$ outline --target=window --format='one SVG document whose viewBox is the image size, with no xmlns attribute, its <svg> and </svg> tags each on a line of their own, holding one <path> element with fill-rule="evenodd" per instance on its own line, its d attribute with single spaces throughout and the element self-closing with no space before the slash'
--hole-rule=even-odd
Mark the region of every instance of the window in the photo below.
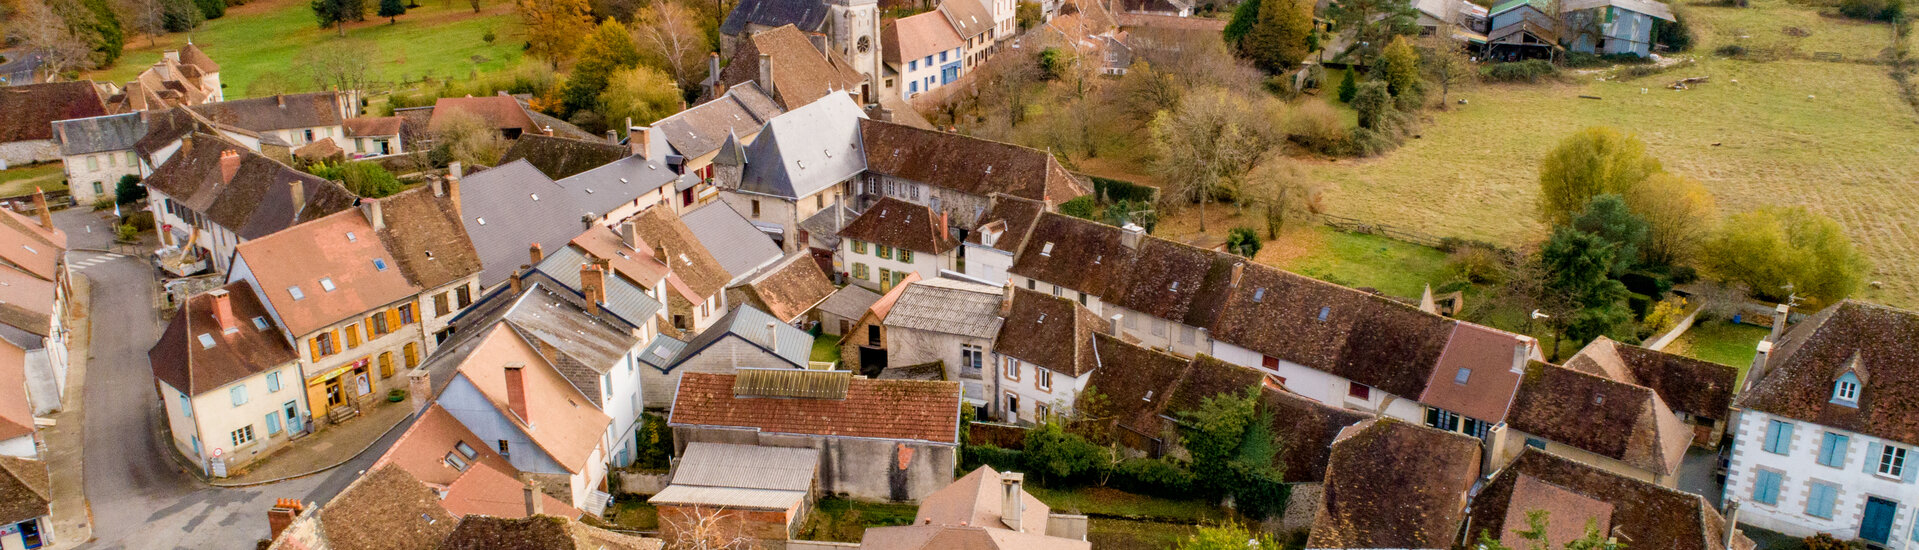
<svg viewBox="0 0 1919 550">
<path fill-rule="evenodd" d="M 756 199 L 750 201 L 750 211 L 751 217 L 757 218 L 761 216 L 761 207 L 760 202 Z"/>
<path fill-rule="evenodd" d="M 1089 305 L 1088 304 L 1089 299 L 1087 294 L 1083 292 L 1077 292 L 1079 304 L 1083 306 Z"/>
<path fill-rule="evenodd" d="M 1425 421 L 1427 426 L 1447 431 L 1458 431 L 1460 423 L 1461 417 L 1455 413 L 1441 409 L 1428 407 Z"/>
<path fill-rule="evenodd" d="M 943 63 L 947 61 L 948 59 L 949 52 L 945 51 L 939 52 L 939 61 Z"/>
<path fill-rule="evenodd" d="M 1036 367 L 1036 373 L 1035 386 L 1042 391 L 1051 391 L 1052 387 L 1052 371 L 1045 368 Z"/>
<path fill-rule="evenodd" d="M 1860 390 L 1860 383 L 1855 373 L 1847 372 L 1840 377 L 1835 386 L 1831 402 L 1848 406 L 1857 407 Z"/>
<path fill-rule="evenodd" d="M 851 249 L 854 254 L 867 254 L 867 244 L 861 241 L 853 240 L 851 242 Z"/>
<path fill-rule="evenodd" d="M 456 303 L 459 308 L 467 308 L 472 302 L 472 298 L 470 286 L 463 285 L 455 289 Z"/>
<path fill-rule="evenodd" d="M 898 261 L 905 263 L 911 263 L 913 260 L 913 251 L 902 249 L 898 251 Z"/>
<path fill-rule="evenodd" d="M 1003 374 L 1007 379 L 1017 381 L 1020 377 L 1020 360 L 1010 357 L 1005 357 L 1003 363 Z"/>
<path fill-rule="evenodd" d="M 252 321 L 257 330 L 264 331 L 268 329 L 268 324 L 264 316 L 257 316 L 252 319 Z"/>
<path fill-rule="evenodd" d="M 1355 382 L 1349 382 L 1349 389 L 1348 396 L 1360 399 L 1370 399 L 1370 387 L 1366 385 Z"/>
<path fill-rule="evenodd" d="M 918 60 L 909 60 L 909 65 L 908 70 L 913 71 L 917 70 Z"/>
<path fill-rule="evenodd" d="M 1824 482 L 1812 482 L 1809 488 L 1805 512 L 1808 515 L 1825 519 L 1832 519 L 1834 506 L 1838 492 L 1838 487 Z"/>
<path fill-rule="evenodd" d="M 1820 450 L 1817 459 L 1818 463 L 1825 466 L 1838 468 L 1843 466 L 1849 440 L 1847 436 L 1828 432 L 1823 435 Z"/>
<path fill-rule="evenodd" d="M 876 245 L 876 255 L 883 259 L 893 259 L 893 248 L 885 245 Z"/>
<path fill-rule="evenodd" d="M 212 349 L 215 345 L 215 341 L 210 333 L 203 333 L 197 336 L 198 342 L 202 345 L 203 349 Z"/>
<path fill-rule="evenodd" d="M 96 155 L 87 156 L 87 165 L 89 171 L 96 171 L 100 169 L 99 157 Z"/>
<path fill-rule="evenodd" d="M 447 465 L 453 468 L 457 471 L 464 471 L 468 466 L 466 460 L 454 452 L 450 452 L 445 455 L 444 461 Z"/>
<path fill-rule="evenodd" d="M 509 454 L 509 445 L 507 440 L 502 439 L 497 441 L 497 447 L 498 451 L 501 455 L 505 455 Z"/>
<path fill-rule="evenodd" d="M 1180 343 L 1190 345 L 1195 342 L 1195 335 L 1196 331 L 1193 327 L 1181 325 L 1179 330 L 1180 336 Z"/>
<path fill-rule="evenodd" d="M 399 314 L 402 325 L 411 324 L 416 322 L 416 317 L 413 303 L 404 304 L 399 307 Z"/>
<path fill-rule="evenodd" d="M 287 288 L 289 293 L 294 300 L 298 301 L 304 299 L 304 294 L 298 286 L 291 286 Z"/>
<path fill-rule="evenodd" d="M 384 335 L 391 332 L 387 316 L 382 312 L 371 316 L 370 320 L 372 331 L 372 337 L 376 337 Z"/>
<path fill-rule="evenodd" d="M 1908 449 L 1887 445 L 1882 448 L 1877 469 L 1878 474 L 1895 478 L 1903 477 L 1905 473 L 1905 465 Z"/>
<path fill-rule="evenodd" d="M 1262 367 L 1272 370 L 1278 370 L 1281 361 L 1277 358 L 1272 356 L 1262 356 Z"/>
<path fill-rule="evenodd" d="M 1455 375 L 1454 382 L 1460 385 L 1466 385 L 1470 379 L 1471 373 L 1470 368 L 1461 367 L 1457 370 Z"/>
<path fill-rule="evenodd" d="M 126 160 L 127 166 L 131 167 L 137 165 L 137 157 L 135 152 L 130 151 L 126 153 Z"/>
<path fill-rule="evenodd" d="M 1162 337 L 1167 334 L 1166 329 L 1167 324 L 1165 320 L 1157 318 L 1153 318 L 1152 320 L 1151 335 L 1158 337 Z"/>
<path fill-rule="evenodd" d="M 922 60 L 922 64 L 929 65 L 933 63 L 933 56 L 929 54 Z"/>
<path fill-rule="evenodd" d="M 280 377 L 280 373 L 276 371 L 268 374 L 266 378 L 268 391 L 271 393 L 279 391 L 281 387 Z"/>
<path fill-rule="evenodd" d="M 1756 472 L 1755 483 L 1752 494 L 1752 499 L 1758 502 L 1769 505 L 1776 505 L 1782 481 L 1782 475 L 1777 472 L 1763 469 Z"/>
<path fill-rule="evenodd" d="M 391 351 L 380 353 L 377 358 L 380 378 L 384 379 L 389 378 L 394 374 L 393 359 Z"/>
<path fill-rule="evenodd" d="M 330 278 L 321 278 L 318 282 L 325 292 L 332 292 L 337 288 Z"/>
<path fill-rule="evenodd" d="M 96 194 L 100 194 L 104 193 L 103 182 L 96 181 L 92 182 L 93 192 Z"/>
<path fill-rule="evenodd" d="M 1792 424 L 1776 420 L 1772 420 L 1768 426 L 1763 446 L 1764 451 L 1783 455 L 1788 454 L 1790 447 L 1791 433 L 1793 428 Z"/>
<path fill-rule="evenodd" d="M 1028 279 L 1026 285 L 1028 290 L 1036 290 L 1036 280 L 1032 279 Z"/>
<path fill-rule="evenodd" d="M 443 292 L 438 294 L 434 297 L 435 310 L 436 316 L 444 316 L 450 313 L 450 302 L 448 293 Z"/>
<path fill-rule="evenodd" d="M 384 259 L 380 258 L 373 259 L 373 263 L 377 271 L 384 271 L 387 269 L 387 265 Z"/>
<path fill-rule="evenodd" d="M 230 398 L 233 406 L 237 407 L 243 405 L 248 402 L 248 396 L 244 384 L 240 384 L 230 389 Z"/>
<path fill-rule="evenodd" d="M 866 264 L 860 263 L 855 263 L 852 267 L 852 277 L 862 280 L 870 280 L 870 269 Z"/>
<path fill-rule="evenodd" d="M 1035 410 L 1035 421 L 1044 421 L 1052 416 L 1051 415 L 1050 406 L 1043 402 L 1036 403 Z"/>
<path fill-rule="evenodd" d="M 881 336 L 880 327 L 877 325 L 867 325 L 868 346 L 876 347 L 881 345 Z"/>
<path fill-rule="evenodd" d="M 1017 420 L 1019 415 L 1019 399 L 1017 395 L 1011 392 L 1007 392 L 1005 396 L 1006 400 L 1006 417 L 1010 420 Z"/>
<path fill-rule="evenodd" d="M 968 344 L 962 344 L 962 356 L 961 367 L 964 369 L 970 369 L 975 373 L 982 368 L 984 351 L 982 347 Z"/>
<path fill-rule="evenodd" d="M 253 426 L 250 424 L 231 432 L 232 445 L 236 447 L 252 442 L 255 437 Z"/>
</svg>

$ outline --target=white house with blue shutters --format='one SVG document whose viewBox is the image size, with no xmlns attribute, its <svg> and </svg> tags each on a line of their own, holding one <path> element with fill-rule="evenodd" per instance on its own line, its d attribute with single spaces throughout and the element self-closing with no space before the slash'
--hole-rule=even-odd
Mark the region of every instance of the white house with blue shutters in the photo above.
<svg viewBox="0 0 1919 550">
<path fill-rule="evenodd" d="M 1736 431 L 1724 497 L 1740 501 L 1739 522 L 1799 537 L 1825 532 L 1841 539 L 1859 539 L 1880 548 L 1919 549 L 1919 432 L 1919 341 L 1910 336 L 1919 330 L 1919 313 L 1847 300 L 1830 307 L 1787 331 L 1778 331 L 1760 346 L 1761 355 L 1737 405 Z"/>
<path fill-rule="evenodd" d="M 959 79 L 964 70 L 962 65 L 966 43 L 945 16 L 937 10 L 898 19 L 888 24 L 883 30 L 884 61 L 901 79 L 897 86 L 902 98 L 908 99 Z"/>
</svg>

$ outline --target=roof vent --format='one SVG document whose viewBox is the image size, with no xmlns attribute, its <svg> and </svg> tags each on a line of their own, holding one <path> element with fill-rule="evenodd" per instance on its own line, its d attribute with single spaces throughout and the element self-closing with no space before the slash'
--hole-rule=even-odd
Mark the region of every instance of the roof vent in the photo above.
<svg viewBox="0 0 1919 550">
<path fill-rule="evenodd" d="M 349 242 L 357 242 L 357 235 L 353 232 L 346 232 L 346 237 Z"/>
</svg>

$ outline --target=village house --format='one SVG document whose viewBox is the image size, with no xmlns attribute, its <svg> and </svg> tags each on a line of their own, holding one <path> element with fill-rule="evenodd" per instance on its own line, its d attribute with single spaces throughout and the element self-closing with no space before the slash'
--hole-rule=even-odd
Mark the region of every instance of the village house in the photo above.
<svg viewBox="0 0 1919 550">
<path fill-rule="evenodd" d="M 224 92 L 220 80 L 220 66 L 190 40 L 181 50 L 164 50 L 161 58 L 106 100 L 114 112 L 121 113 L 157 110 L 225 101 Z"/>
<path fill-rule="evenodd" d="M 905 100 L 958 80 L 964 70 L 971 69 L 967 49 L 967 41 L 962 38 L 952 22 L 941 9 L 890 21 L 883 28 L 884 59 L 889 68 L 902 79 L 897 92 Z M 954 0 L 960 2 L 971 2 L 971 0 Z"/>
<path fill-rule="evenodd" d="M 1183 413 L 1197 411 L 1206 399 L 1229 393 L 1243 393 L 1256 387 L 1267 393 L 1285 393 L 1267 383 L 1265 374 L 1255 369 L 1231 364 L 1203 355 L 1188 359 L 1135 345 L 1109 333 L 1095 333 L 1092 338 L 1094 359 L 1099 363 L 1080 393 L 1096 393 L 1104 400 L 1097 414 L 1110 416 L 1116 442 L 1151 457 L 1178 454 L 1175 420 Z M 1318 473 L 1306 477 L 1302 472 L 1323 470 L 1325 445 L 1309 446 L 1302 444 L 1288 444 L 1274 462 L 1290 465 L 1300 461 L 1301 455 L 1312 461 L 1312 449 L 1318 449 L 1317 468 L 1310 466 L 1296 472 L 1288 470 L 1288 480 L 1295 482 L 1318 482 Z M 1307 413 L 1297 416 L 1278 414 L 1273 418 L 1276 434 L 1297 431 L 1285 423 L 1312 418 Z M 1294 434 L 1303 440 L 1317 437 L 1323 442 L 1331 441 L 1331 434 Z M 1347 412 L 1333 416 L 1341 419 L 1365 413 Z M 1270 410 L 1278 411 L 1297 407 L 1279 407 Z"/>
<path fill-rule="evenodd" d="M 937 214 L 926 206 L 888 197 L 884 197 L 838 232 L 841 239 L 840 258 L 852 283 L 886 292 L 901 281 L 910 273 L 917 273 L 924 279 L 937 278 L 941 271 L 957 268 L 957 253 L 960 244 L 944 212 Z"/>
<path fill-rule="evenodd" d="M 1727 471 L 1725 498 L 1740 503 L 1739 522 L 1797 537 L 1827 532 L 1842 540 L 1857 539 L 1892 549 L 1919 547 L 1919 516 L 1913 504 L 1919 499 L 1914 483 L 1919 477 L 1919 434 L 1909 420 L 1919 417 L 1912 394 L 1919 380 L 1913 335 L 1919 328 L 1919 313 L 1846 299 L 1785 330 L 1784 308 L 1771 335 L 1760 346 L 1761 353 L 1735 405 L 1734 442 Z"/>
<path fill-rule="evenodd" d="M 884 370 L 930 363 L 941 364 L 939 380 L 961 381 L 963 403 L 982 412 L 996 399 L 991 389 L 992 372 L 984 370 L 988 364 L 987 355 L 992 350 L 1002 322 L 1000 310 L 1004 296 L 999 288 L 974 283 L 945 279 L 926 279 L 911 284 L 896 300 L 883 321 L 887 336 Z M 862 364 L 863 372 L 870 372 L 874 364 Z"/>
<path fill-rule="evenodd" d="M 0 456 L 34 459 L 39 458 L 39 438 L 27 381 L 26 360 L 25 350 L 0 338 Z"/>
<path fill-rule="evenodd" d="M 869 303 L 868 307 L 843 330 L 840 340 L 842 363 L 846 369 L 868 377 L 879 377 L 888 365 L 888 341 L 884 321 L 890 314 L 892 308 L 909 287 L 923 280 L 918 273 L 908 273 L 905 279 Z M 847 288 L 864 288 L 857 285 L 847 285 Z"/>
<path fill-rule="evenodd" d="M 343 137 L 338 143 L 351 158 L 381 157 L 406 152 L 405 144 L 402 139 L 404 119 L 397 116 L 385 117 L 359 117 L 349 118 L 343 121 Z"/>
<path fill-rule="evenodd" d="M 854 325 L 880 298 L 880 294 L 856 285 L 848 285 L 840 288 L 814 308 L 824 336 L 839 337 L 851 333 Z M 843 350 L 846 344 L 842 341 Z"/>
<path fill-rule="evenodd" d="M 180 249 L 220 274 L 229 272 L 238 245 L 347 209 L 357 198 L 337 183 L 306 173 L 219 136 L 197 132 L 183 138 L 177 150 L 143 182 L 149 191 L 148 207 L 153 213 L 161 245 Z"/>
<path fill-rule="evenodd" d="M 574 125 L 531 109 L 521 100 L 502 91 L 498 95 L 476 97 L 472 96 L 439 98 L 431 110 L 427 126 L 430 132 L 437 132 L 450 120 L 461 114 L 475 116 L 486 125 L 497 130 L 504 139 L 515 140 L 523 135 L 533 135 L 537 134 L 583 140 L 594 140 L 600 137 L 583 131 Z"/>
<path fill-rule="evenodd" d="M 1002 322 L 993 349 L 996 372 L 995 388 L 1000 394 L 999 418 L 1005 422 L 1038 423 L 1069 413 L 1076 396 L 1084 389 L 1099 363 L 1094 351 L 1093 335 L 1107 328 L 1093 312 L 1069 299 L 1007 286 L 1001 308 Z"/>
<path fill-rule="evenodd" d="M 717 196 L 717 188 L 712 184 L 716 173 L 711 164 L 724 148 L 737 149 L 753 142 L 771 119 L 786 111 L 754 81 L 746 81 L 727 88 L 710 90 L 713 99 L 656 121 L 647 129 L 663 140 L 668 148 L 670 162 L 678 173 L 697 177 L 695 182 L 679 190 L 675 208 L 684 210 L 713 201 Z M 709 74 L 720 74 L 719 57 L 715 54 L 709 57 Z M 629 131 L 629 141 L 637 131 Z"/>
<path fill-rule="evenodd" d="M 1054 513 L 1047 505 L 1023 489 L 1023 473 L 999 472 L 988 466 L 982 466 L 922 500 L 911 525 L 870 528 L 863 534 L 859 550 L 933 550 L 943 548 L 974 548 L 990 550 L 1009 550 L 1023 548 L 1058 550 L 1091 550 L 1085 536 L 1087 521 L 1085 516 Z"/>
<path fill-rule="evenodd" d="M 711 326 L 682 343 L 666 341 L 672 338 L 662 335 L 650 353 L 663 360 L 658 368 L 643 371 L 644 400 L 649 408 L 664 408 L 671 404 L 676 386 L 680 385 L 685 373 L 714 373 L 729 374 L 744 368 L 769 369 L 808 369 L 813 339 L 811 335 L 751 306 L 741 305 L 735 307 Z"/>
<path fill-rule="evenodd" d="M 102 96 L 92 80 L 68 82 L 15 85 L 0 88 L 0 169 L 31 163 L 62 160 L 61 150 L 55 139 L 53 123 L 57 121 L 105 116 L 109 114 Z"/>
<path fill-rule="evenodd" d="M 54 498 L 50 477 L 45 462 L 0 455 L 0 502 L 6 502 L 5 506 L 0 506 L 0 547 L 25 549 L 50 547 L 58 542 L 51 517 L 50 505 Z"/>
<path fill-rule="evenodd" d="M 851 191 L 850 207 L 862 212 L 886 196 L 928 206 L 936 212 L 948 214 L 951 226 L 971 230 L 981 224 L 996 192 L 1042 202 L 1050 209 L 1062 202 L 1087 194 L 1088 190 L 1051 155 L 1037 149 L 883 121 L 864 119 L 858 121 L 858 136 L 864 156 L 863 171 Z"/>
<path fill-rule="evenodd" d="M 706 250 L 732 278 L 727 284 L 729 289 L 761 275 L 761 271 L 778 263 L 784 263 L 787 257 L 767 234 L 762 231 L 725 201 L 712 201 L 682 213 L 679 219 Z M 817 268 L 824 272 L 826 268 Z"/>
<path fill-rule="evenodd" d="M 678 177 L 655 156 L 633 155 L 558 180 L 550 179 L 525 157 L 466 177 L 460 169 L 453 169 L 446 185 L 459 218 L 473 241 L 484 267 L 480 280 L 485 289 L 499 288 L 526 261 L 528 246 L 536 243 L 549 250 L 559 249 L 585 229 L 614 226 L 636 213 L 669 200 L 671 186 Z"/>
<path fill-rule="evenodd" d="M 480 260 L 456 219 L 442 185 L 422 186 L 382 199 L 357 199 L 357 206 L 238 245 L 227 281 L 245 281 L 264 300 L 270 318 L 281 328 L 299 353 L 305 391 L 318 427 L 352 418 L 393 389 L 407 389 L 406 375 L 438 347 L 434 335 L 444 329 L 456 312 L 427 307 L 444 293 L 476 289 Z"/>
<path fill-rule="evenodd" d="M 796 252 L 775 264 L 766 267 L 738 284 L 729 286 L 727 302 L 754 307 L 789 325 L 807 326 L 814 308 L 837 290 L 810 253 Z"/>
<path fill-rule="evenodd" d="M 0 208 L 0 273 L 0 338 L 24 351 L 23 358 L 27 391 L 34 415 L 43 415 L 62 409 L 62 398 L 67 388 L 70 330 L 66 323 L 71 291 L 70 273 L 66 258 L 68 243 L 66 234 L 54 226 L 44 192 L 37 191 L 33 194 L 37 220 Z"/>
<path fill-rule="evenodd" d="M 800 221 L 841 203 L 847 195 L 849 185 L 865 169 L 859 121 L 866 116 L 848 95 L 837 92 L 773 118 L 755 141 L 743 149 L 744 157 L 734 158 L 723 151 L 714 161 L 721 199 L 772 237 L 785 253 L 809 249 Z"/>
<path fill-rule="evenodd" d="M 633 228 L 637 240 L 645 242 L 654 258 L 668 267 L 672 291 L 664 296 L 670 328 L 682 336 L 705 330 L 715 324 L 717 318 L 731 306 L 724 291 L 732 277 L 670 207 L 661 206 L 647 209 L 625 220 Z"/>
<path fill-rule="evenodd" d="M 918 501 L 951 483 L 957 459 L 960 387 L 956 382 L 856 379 L 851 372 L 780 369 L 741 369 L 735 374 L 687 373 L 681 380 L 668 421 L 678 455 L 690 444 L 701 442 L 820 449 L 820 493 L 894 501 Z"/>
<path fill-rule="evenodd" d="M 1321 549 L 1451 549 L 1460 539 L 1470 491 L 1478 478 L 1481 446 L 1477 440 L 1462 435 L 1430 429 L 1392 419 L 1372 419 L 1347 428 L 1332 442 L 1321 499 L 1306 546 Z"/>
<path fill-rule="evenodd" d="M 266 512 L 269 528 L 270 550 L 322 549 L 333 550 L 434 550 L 455 527 L 460 518 L 443 507 L 436 491 L 401 467 L 386 465 L 368 470 L 323 506 L 290 498 L 281 498 Z"/>
<path fill-rule="evenodd" d="M 951 27 L 964 43 L 962 53 L 964 60 L 963 71 L 969 73 L 981 63 L 985 62 L 991 52 L 990 48 L 997 43 L 998 31 L 991 6 L 980 0 L 955 0 L 940 2 L 935 11 L 940 12 L 948 21 Z"/>
<path fill-rule="evenodd" d="M 835 92 L 848 92 L 862 105 L 878 102 L 883 68 L 881 64 L 881 28 L 878 4 L 873 0 L 759 0 L 739 3 L 721 26 L 721 55 L 729 60 L 722 72 L 712 72 L 702 84 L 709 100 L 719 97 L 717 90 L 729 90 L 746 81 L 755 81 L 765 94 L 775 99 L 784 110 L 791 111 Z"/>
<path fill-rule="evenodd" d="M 1751 550 L 1755 543 L 1739 532 L 1704 497 L 1621 475 L 1546 451 L 1528 448 L 1507 466 L 1493 472 L 1472 498 L 1466 522 L 1472 531 L 1464 534 L 1468 540 L 1478 540 L 1482 532 L 1508 546 L 1518 548 L 1533 544 L 1518 533 L 1531 530 L 1528 514 L 1536 510 L 1548 513 L 1544 543 L 1555 548 L 1585 536 L 1588 526 L 1607 537 L 1639 547 L 1678 550 Z M 1735 515 L 1744 510 L 1726 512 Z"/>
<path fill-rule="evenodd" d="M 968 232 L 957 255 L 953 271 L 970 279 L 997 286 L 1010 283 L 1010 272 L 1017 254 L 1025 243 L 1041 213 L 1047 209 L 1043 202 L 997 193 L 991 197 L 990 207 L 975 230 Z"/>
<path fill-rule="evenodd" d="M 1415 24 L 1420 27 L 1421 36 L 1441 36 L 1483 46 L 1487 37 L 1479 32 L 1486 29 L 1480 28 L 1486 21 L 1488 14 L 1487 8 L 1464 0 L 1413 0 L 1410 5 L 1415 11 L 1416 19 Z"/>
<path fill-rule="evenodd" d="M 97 199 L 117 197 L 117 187 L 122 178 L 129 176 L 139 178 L 145 175 L 134 145 L 148 132 L 145 113 L 127 113 L 54 122 L 54 139 L 59 146 L 63 168 L 74 205 L 91 206 Z"/>
<path fill-rule="evenodd" d="M 795 448 L 698 442 L 688 444 L 678 462 L 670 485 L 646 500 L 658 509 L 663 539 L 676 541 L 707 536 L 728 540 L 743 538 L 760 542 L 788 540 L 798 534 L 817 496 L 817 475 L 821 463 L 820 450 L 809 447 Z"/>
<path fill-rule="evenodd" d="M 181 151 L 196 133 L 214 135 L 283 163 L 292 163 L 291 149 L 276 137 L 264 136 L 257 132 L 214 122 L 188 108 L 175 108 L 170 110 L 147 112 L 142 115 L 146 122 L 144 134 L 136 139 L 133 148 L 139 158 L 141 174 L 145 178 L 172 159 L 172 155 Z"/>
<path fill-rule="evenodd" d="M 300 356 L 288 342 L 266 308 L 246 282 L 235 282 L 191 297 L 168 324 L 147 355 L 175 448 L 210 477 L 223 477 L 290 444 L 294 439 L 310 432 L 311 409 L 301 383 Z"/>
<path fill-rule="evenodd" d="M 337 143 L 345 138 L 344 121 L 359 115 L 359 92 L 313 92 L 208 103 L 187 107 L 213 122 L 247 130 L 276 138 L 278 142 L 296 148 L 325 139 L 332 139 Z"/>
<path fill-rule="evenodd" d="M 482 440 L 438 403 L 420 411 L 417 419 L 369 470 L 377 471 L 389 465 L 405 470 L 420 482 L 438 493 L 440 506 L 455 516 L 478 515 L 506 518 L 519 518 L 528 515 L 524 500 L 527 486 L 516 469 L 487 442 Z M 540 500 L 542 513 L 569 519 L 579 519 L 584 513 L 541 491 L 534 497 Z"/>
</svg>

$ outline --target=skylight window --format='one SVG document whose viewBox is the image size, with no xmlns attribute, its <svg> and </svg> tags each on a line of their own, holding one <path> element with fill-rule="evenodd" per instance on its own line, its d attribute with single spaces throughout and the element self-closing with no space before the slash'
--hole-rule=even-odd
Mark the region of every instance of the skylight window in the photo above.
<svg viewBox="0 0 1919 550">
<path fill-rule="evenodd" d="M 1464 385 L 1468 383 L 1471 375 L 1471 369 L 1462 367 L 1458 369 L 1455 375 L 1454 382 L 1457 384 Z"/>
<path fill-rule="evenodd" d="M 454 453 L 450 452 L 445 457 L 446 464 L 458 471 L 465 471 L 468 466 L 467 462 Z"/>
<path fill-rule="evenodd" d="M 1330 306 L 1323 306 L 1320 310 L 1318 314 L 1317 319 L 1322 322 L 1326 321 L 1330 313 Z"/>
<path fill-rule="evenodd" d="M 210 333 L 203 333 L 198 336 L 198 340 L 203 347 L 203 349 L 210 349 L 215 346 L 215 341 Z"/>
<path fill-rule="evenodd" d="M 349 242 L 357 242 L 357 235 L 353 232 L 346 232 L 346 237 Z"/>
<path fill-rule="evenodd" d="M 1046 313 L 1041 313 L 1039 317 L 1038 318 L 1037 323 L 1043 323 L 1047 315 Z"/>
<path fill-rule="evenodd" d="M 1041 250 L 1041 255 L 1050 257 L 1050 254 L 1055 244 L 1051 242 L 1045 242 Z"/>
<path fill-rule="evenodd" d="M 681 252 L 678 256 L 684 264 L 691 266 L 691 262 L 687 255 Z"/>
<path fill-rule="evenodd" d="M 305 298 L 304 294 L 302 290 L 297 286 L 289 286 L 288 291 L 292 298 L 297 301 Z"/>
<path fill-rule="evenodd" d="M 336 286 L 330 278 L 320 278 L 319 283 L 325 292 L 330 292 L 336 290 Z"/>
<path fill-rule="evenodd" d="M 1263 302 L 1263 297 L 1265 293 L 1266 289 L 1262 287 L 1258 288 L 1257 287 L 1253 296 L 1253 302 L 1258 303 Z"/>
<path fill-rule="evenodd" d="M 380 258 L 376 258 L 372 261 L 377 270 L 382 272 L 387 269 L 387 265 L 384 259 Z"/>
<path fill-rule="evenodd" d="M 267 319 L 263 316 L 257 316 L 251 319 L 257 330 L 263 331 L 267 330 L 268 326 Z"/>
<path fill-rule="evenodd" d="M 1605 399 L 1603 394 L 1595 394 L 1593 398 L 1593 405 L 1603 405 Z"/>
<path fill-rule="evenodd" d="M 37 250 L 30 246 L 26 245 L 22 245 L 22 248 L 33 254 L 38 254 Z"/>
<path fill-rule="evenodd" d="M 1169 291 L 1178 291 L 1179 281 L 1173 281 L 1170 286 Z"/>
<path fill-rule="evenodd" d="M 533 193 L 529 194 L 531 200 L 536 201 L 540 200 L 537 194 L 535 193 Z"/>
<path fill-rule="evenodd" d="M 588 194 L 592 194 L 595 192 L 590 188 L 584 188 L 585 193 Z"/>
<path fill-rule="evenodd" d="M 626 184 L 629 183 L 627 178 L 621 177 L 623 178 L 619 178 L 619 180 L 622 184 Z"/>
<path fill-rule="evenodd" d="M 482 225 L 482 226 L 486 225 L 486 220 L 482 217 L 478 217 L 480 218 L 476 218 L 478 225 Z"/>
<path fill-rule="evenodd" d="M 463 456 L 469 459 L 477 458 L 477 451 L 463 441 L 456 441 L 455 446 L 456 450 Z"/>
</svg>

